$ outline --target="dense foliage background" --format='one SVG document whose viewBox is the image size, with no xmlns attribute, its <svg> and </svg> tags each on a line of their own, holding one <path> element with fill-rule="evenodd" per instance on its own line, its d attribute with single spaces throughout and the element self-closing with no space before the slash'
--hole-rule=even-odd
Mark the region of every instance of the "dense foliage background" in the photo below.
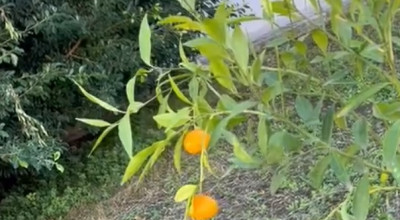
<svg viewBox="0 0 400 220">
<path fill-rule="evenodd" d="M 75 117 L 88 117 L 112 119 L 114 115 L 108 115 L 99 108 L 84 99 L 70 79 L 74 79 L 96 96 L 116 106 L 120 103 L 124 103 L 124 96 L 119 95 L 124 89 L 125 84 L 143 64 L 139 57 L 137 37 L 141 19 L 146 11 L 149 15 L 149 21 L 153 29 L 153 60 L 156 65 L 167 67 L 177 65 L 179 55 L 175 53 L 179 36 L 168 29 L 159 27 L 155 24 L 163 17 L 183 11 L 177 1 L 145 0 L 99 0 L 95 1 L 61 0 L 0 0 L 0 18 L 2 23 L 0 33 L 0 98 L 0 179 L 1 219 L 14 218 L 19 211 L 13 204 L 20 203 L 27 196 L 39 195 L 50 204 L 56 199 L 65 206 L 62 210 L 53 207 L 43 206 L 45 210 L 38 208 L 38 204 L 44 204 L 33 199 L 24 200 L 24 204 L 31 209 L 25 213 L 19 214 L 19 219 L 38 219 L 58 216 L 65 212 L 72 204 L 66 206 L 63 196 L 68 188 L 69 201 L 86 196 L 73 192 L 78 188 L 82 192 L 93 183 L 87 183 L 85 187 L 79 186 L 79 181 L 85 182 L 89 173 L 99 168 L 90 165 L 95 159 L 86 159 L 88 146 L 82 150 L 78 150 L 80 142 L 92 139 L 98 131 L 76 123 Z M 149 75 L 146 81 L 138 86 L 137 97 L 143 100 L 149 97 L 153 87 L 155 75 Z M 108 154 L 109 160 L 101 160 L 105 164 L 113 164 L 114 169 L 124 163 L 112 149 L 107 149 L 100 154 Z M 213 8 L 211 3 L 218 0 L 198 1 L 198 10 L 204 13 L 211 13 Z M 95 174 L 101 179 L 111 179 L 118 172 L 108 175 L 109 170 Z M 75 184 L 76 188 L 67 187 L 70 182 Z M 89 164 L 89 168 L 84 169 L 85 164 Z"/>
</svg>

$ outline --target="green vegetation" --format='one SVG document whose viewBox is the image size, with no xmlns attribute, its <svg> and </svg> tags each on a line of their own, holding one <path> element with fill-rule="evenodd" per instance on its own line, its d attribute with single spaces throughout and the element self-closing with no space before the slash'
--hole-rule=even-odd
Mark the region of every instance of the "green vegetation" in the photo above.
<svg viewBox="0 0 400 220">
<path fill-rule="evenodd" d="M 77 3 L 72 1 L 46 8 L 50 3 L 36 5 L 43 19 L 24 28 L 9 14 L 4 18 L 6 35 L 4 49 L 7 53 L 4 68 L 14 72 L 3 85 L 6 101 L 0 143 L 20 153 L 5 153 L 2 158 L 5 170 L 22 173 L 3 175 L 14 177 L 15 186 L 0 203 L 1 219 L 177 219 L 202 213 L 192 199 L 198 194 L 206 194 L 217 200 L 220 210 L 215 219 L 388 219 L 399 219 L 400 161 L 398 150 L 400 143 L 400 117 L 398 113 L 400 90 L 397 58 L 400 47 L 397 13 L 400 9 L 400 1 L 352 1 L 348 11 L 337 1 L 328 1 L 332 11 L 329 24 L 320 26 L 311 23 L 313 30 L 300 37 L 290 33 L 268 43 L 262 51 L 256 51 L 238 25 L 243 21 L 263 19 L 272 23 L 277 14 L 295 19 L 303 17 L 288 0 L 273 2 L 263 0 L 263 18 L 237 16 L 231 8 L 222 3 L 214 10 L 203 2 L 192 0 L 178 0 L 165 5 L 136 0 L 134 9 L 131 1 Z M 63 145 L 60 133 L 67 125 L 87 129 L 95 136 L 93 143 L 70 142 L 69 151 L 62 151 Z M 44 40 L 38 49 L 55 46 L 45 52 L 41 60 L 39 54 L 25 65 L 20 64 L 19 50 L 36 44 L 23 39 L 25 29 L 34 31 L 24 37 Z M 66 23 L 75 31 L 57 32 L 56 22 Z M 200 65 L 192 60 L 197 52 L 208 60 L 208 65 Z M 186 139 L 186 133 L 195 129 L 201 131 Z M 311 1 L 314 9 L 320 11 L 317 1 Z M 209 134 L 210 140 L 203 140 L 204 131 Z M 54 32 L 57 40 L 45 36 Z M 58 169 L 44 172 L 41 167 Z M 210 12 L 205 14 L 202 5 Z M 16 129 L 22 124 L 23 130 Z M 88 22 L 75 22 L 81 19 Z"/>
</svg>

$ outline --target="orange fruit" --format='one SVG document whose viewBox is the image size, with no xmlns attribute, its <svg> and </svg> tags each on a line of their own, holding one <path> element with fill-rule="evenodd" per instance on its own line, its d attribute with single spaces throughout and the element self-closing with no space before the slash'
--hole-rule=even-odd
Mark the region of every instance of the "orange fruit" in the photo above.
<svg viewBox="0 0 400 220">
<path fill-rule="evenodd" d="M 196 130 L 189 131 L 185 136 L 183 142 L 183 147 L 186 152 L 193 155 L 200 154 L 203 146 L 205 150 L 206 149 L 207 149 L 209 145 L 210 139 L 210 135 L 206 132 L 200 129 L 194 129 Z"/>
<path fill-rule="evenodd" d="M 218 214 L 219 209 L 217 201 L 211 197 L 208 196 L 203 194 L 197 194 L 193 198 L 189 215 L 193 220 L 206 220 L 210 219 L 214 217 Z"/>
</svg>

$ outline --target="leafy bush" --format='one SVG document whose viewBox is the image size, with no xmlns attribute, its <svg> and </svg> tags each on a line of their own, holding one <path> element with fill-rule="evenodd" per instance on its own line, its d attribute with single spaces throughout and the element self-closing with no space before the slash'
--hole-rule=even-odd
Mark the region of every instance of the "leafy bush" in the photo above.
<svg viewBox="0 0 400 220">
<path fill-rule="evenodd" d="M 104 148 L 94 153 L 92 157 L 87 157 L 89 147 L 81 148 L 82 152 L 71 154 L 67 153 L 60 161 L 66 168 L 64 173 L 60 173 L 55 171 L 38 174 L 33 178 L 32 174 L 19 176 L 12 191 L 7 197 L 2 200 L 0 208 L 0 218 L 5 220 L 10 219 L 57 219 L 64 216 L 73 208 L 86 203 L 91 203 L 104 200 L 112 196 L 119 184 L 114 180 L 120 178 L 125 166 L 127 158 L 121 147 L 114 147 Z M 139 132 L 135 140 L 137 149 L 141 149 L 150 143 L 160 135 L 149 130 L 148 135 Z M 105 142 L 111 144 L 116 141 L 111 138 Z"/>
<path fill-rule="evenodd" d="M 155 97 L 146 102 L 136 101 L 134 94 L 137 74 L 126 84 L 126 94 L 129 105 L 124 111 L 92 99 L 93 102 L 109 110 L 120 113 L 120 119 L 113 124 L 95 119 L 80 119 L 88 124 L 106 128 L 102 133 L 106 136 L 108 131 L 117 128 L 121 143 L 130 160 L 122 180 L 123 184 L 142 169 L 139 182 L 169 145 L 174 145 L 174 163 L 177 170 L 181 173 L 180 156 L 187 132 L 198 128 L 210 134 L 210 141 L 203 142 L 200 158 L 199 184 L 186 184 L 177 191 L 175 202 L 186 202 L 187 213 L 197 206 L 192 204 L 193 195 L 203 192 L 202 183 L 213 173 L 208 161 L 208 156 L 219 141 L 224 140 L 233 146 L 233 163 L 242 168 L 260 168 L 264 166 L 273 166 L 275 171 L 271 181 L 271 193 L 278 191 L 284 177 L 290 178 L 289 172 L 303 156 L 311 157 L 308 183 L 318 194 L 322 184 L 332 188 L 332 184 L 324 183 L 325 173 L 329 170 L 335 174 L 342 201 L 326 213 L 325 219 L 331 219 L 338 215 L 342 219 L 376 219 L 385 215 L 375 216 L 381 212 L 374 212 L 379 206 L 379 196 L 388 192 L 397 192 L 400 181 L 400 163 L 397 151 L 400 140 L 400 120 L 398 112 L 400 85 L 393 48 L 399 41 L 392 33 L 392 25 L 400 6 L 399 1 L 351 1 L 348 13 L 344 11 L 341 1 L 326 1 L 332 7 L 330 25 L 321 27 L 311 21 L 310 25 L 315 29 L 309 34 L 300 38 L 288 38 L 289 43 L 283 46 L 270 44 L 263 52 L 253 53 L 249 42 L 237 24 L 244 20 L 261 18 L 247 18 L 231 19 L 229 10 L 224 4 L 220 5 L 213 16 L 205 18 L 192 10 L 195 0 L 180 3 L 192 16 L 170 16 L 162 20 L 161 24 L 204 34 L 178 45 L 181 62 L 178 68 L 186 73 L 178 75 L 171 75 L 171 69 L 156 67 L 151 56 L 152 46 L 150 38 L 153 29 L 149 26 L 147 14 L 143 18 L 139 35 L 141 58 L 149 67 L 138 72 L 159 71 Z M 165 137 L 133 155 L 130 117 L 152 100 L 159 100 L 159 111 L 153 118 L 164 131 Z M 264 18 L 272 23 L 277 14 L 295 19 L 302 16 L 288 0 L 271 2 L 263 0 Z M 243 116 L 258 118 L 256 143 L 246 147 L 232 130 L 243 121 Z M 183 47 L 194 49 L 208 59 L 209 65 L 203 66 L 193 63 L 186 57 Z M 185 106 L 172 108 L 168 101 L 172 94 L 176 95 Z M 313 54 L 308 52 L 304 41 L 313 41 L 321 51 Z M 275 62 L 266 67 L 264 61 L 267 54 L 275 55 Z M 348 72 L 332 72 L 330 66 L 343 65 Z M 218 99 L 217 104 L 212 103 L 208 98 L 210 93 Z M 320 10 L 316 1 L 310 1 L 316 11 Z M 384 103 L 377 95 L 386 96 Z M 242 94 L 245 88 L 251 95 Z M 344 146 L 339 137 L 345 137 Z M 396 93 L 394 97 L 386 95 Z M 364 113 L 367 108 L 371 113 Z"/>
<path fill-rule="evenodd" d="M 102 118 L 114 118 L 103 111 L 92 110 L 94 106 L 81 98 L 77 89 L 70 82 L 71 78 L 88 87 L 90 91 L 112 104 L 120 103 L 124 105 L 119 95 L 128 79 L 133 75 L 135 70 L 143 65 L 139 58 L 137 36 L 141 18 L 146 10 L 149 14 L 149 23 L 155 23 L 163 16 L 180 11 L 179 4 L 174 1 L 136 1 L 126 0 L 108 1 L 104 0 L 83 2 L 74 0 L 64 1 L 23 1 L 1 0 L 1 18 L 4 24 L 1 28 L 0 45 L 2 53 L 0 60 L 2 74 L 0 74 L 0 94 L 3 98 L 0 104 L 0 158 L 7 164 L 12 164 L 13 168 L 7 174 L 13 173 L 17 167 L 32 169 L 37 172 L 55 167 L 62 171 L 63 167 L 55 160 L 67 149 L 61 138 L 66 128 L 78 126 L 73 118 L 90 114 Z M 161 28 L 152 32 L 155 39 L 153 61 L 160 66 L 169 67 L 178 63 L 178 55 L 174 55 L 177 37 L 169 29 Z M 138 99 L 148 97 L 154 83 L 149 78 L 147 82 L 139 85 Z M 199 10 L 212 10 L 207 4 L 198 2 Z M 95 134 L 99 129 L 93 129 L 89 131 Z M 7 171 L 8 165 L 1 170 Z"/>
</svg>

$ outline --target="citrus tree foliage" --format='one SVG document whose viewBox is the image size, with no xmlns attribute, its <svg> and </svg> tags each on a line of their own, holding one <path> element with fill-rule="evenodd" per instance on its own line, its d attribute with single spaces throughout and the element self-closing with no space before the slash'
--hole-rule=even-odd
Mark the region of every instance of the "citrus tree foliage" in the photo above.
<svg viewBox="0 0 400 220">
<path fill-rule="evenodd" d="M 144 12 L 148 12 L 148 24 L 156 24 L 162 17 L 182 11 L 179 3 L 174 1 L 143 1 L 121 0 L 78 1 L 74 0 L 63 1 L 53 0 L 40 1 L 32 0 L 24 1 L 0 0 L 0 18 L 2 22 L 0 40 L 1 55 L 0 60 L 0 95 L 2 99 L 0 103 L 0 159 L 7 165 L 13 165 L 12 169 L 22 167 L 38 171 L 42 169 L 56 167 L 62 172 L 63 168 L 57 161 L 65 147 L 60 138 L 66 127 L 75 125 L 75 117 L 90 114 L 102 118 L 107 114 L 99 109 L 93 110 L 93 105 L 80 97 L 79 90 L 71 83 L 71 78 L 88 87 L 90 91 L 112 104 L 120 103 L 124 105 L 119 94 L 124 90 L 124 85 L 135 73 L 138 68 L 144 64 L 140 59 L 137 35 Z M 179 55 L 173 55 L 179 38 L 168 28 L 153 29 L 153 62 L 159 66 L 170 67 L 179 62 Z M 150 73 L 149 79 L 138 86 L 138 98 L 145 99 L 152 92 L 149 88 L 155 87 Z M 209 1 L 196 3 L 196 11 L 211 10 Z"/>
<path fill-rule="evenodd" d="M 202 192 L 202 184 L 213 172 L 208 161 L 208 154 L 223 140 L 231 144 L 233 148 L 233 163 L 240 167 L 253 168 L 273 166 L 275 171 L 271 184 L 271 194 L 279 190 L 282 180 L 301 157 L 312 155 L 308 181 L 309 185 L 318 191 L 324 183 L 324 178 L 328 172 L 333 172 L 339 185 L 344 188 L 343 201 L 327 213 L 326 220 L 338 216 L 342 219 L 366 219 L 375 207 L 370 205 L 386 192 L 399 190 L 400 176 L 400 160 L 397 154 L 400 141 L 400 120 L 398 112 L 400 92 L 400 85 L 394 53 L 395 47 L 399 46 L 398 37 L 393 35 L 392 22 L 400 8 L 400 1 L 351 1 L 347 12 L 340 1 L 326 1 L 331 9 L 329 25 L 321 27 L 310 21 L 313 31 L 299 38 L 282 36 L 278 41 L 270 42 L 263 51 L 253 51 L 251 44 L 238 25 L 243 21 L 263 19 L 272 23 L 277 15 L 297 19 L 303 16 L 290 1 L 277 1 L 261 0 L 264 12 L 264 18 L 245 17 L 233 18 L 230 9 L 224 4 L 220 4 L 213 15 L 205 17 L 193 10 L 195 0 L 179 1 L 188 12 L 189 16 L 173 15 L 164 18 L 157 24 L 170 26 L 179 31 L 202 33 L 196 37 L 180 41 L 175 53 L 179 53 L 180 65 L 174 68 L 159 67 L 155 62 L 154 55 L 155 26 L 149 24 L 149 13 L 142 17 L 138 39 L 141 59 L 148 67 L 139 69 L 137 74 L 126 84 L 126 98 L 129 104 L 126 108 L 116 107 L 93 96 L 76 82 L 86 97 L 106 110 L 120 114 L 119 120 L 111 122 L 95 119 L 80 118 L 79 120 L 93 126 L 104 128 L 102 135 L 96 140 L 93 150 L 97 148 L 105 136 L 112 130 L 116 129 L 123 147 L 130 159 L 121 183 L 125 183 L 134 175 L 139 174 L 139 183 L 164 151 L 170 148 L 174 151 L 174 164 L 178 172 L 182 172 L 181 161 L 182 141 L 188 131 L 198 129 L 208 132 L 211 136 L 209 146 L 201 151 L 198 184 L 188 183 L 178 190 L 175 199 L 178 203 L 186 201 L 188 212 L 194 194 Z M 131 116 L 155 99 L 159 102 L 159 112 L 152 118 L 165 133 L 165 138 L 138 152 L 134 150 L 131 133 Z M 151 72 L 157 72 L 156 96 L 146 101 L 138 101 L 134 89 L 139 76 Z M 258 118 L 257 133 L 257 144 L 246 147 L 232 129 L 249 116 Z M 208 65 L 195 64 L 185 53 L 187 47 L 207 58 Z M 185 106 L 177 108 L 170 107 L 168 100 L 173 95 L 178 97 Z M 344 147 L 338 139 L 337 132 L 350 134 Z M 339 60 L 348 72 L 332 72 L 330 66 L 339 65 Z M 319 49 L 318 53 L 308 51 L 306 40 L 315 44 Z M 373 112 L 371 118 L 359 111 L 361 106 Z M 265 63 L 266 54 L 275 55 L 275 62 Z M 383 102 L 378 98 L 383 92 L 393 94 Z M 309 0 L 315 11 L 320 12 L 318 1 Z M 384 122 L 379 134 L 375 126 L 378 121 Z M 353 81 L 355 90 L 349 91 L 345 85 Z M 367 159 L 371 152 L 375 153 L 377 159 L 372 161 Z M 208 98 L 211 93 L 218 101 L 214 104 Z M 243 96 L 244 89 L 251 91 L 251 96 Z M 180 69 L 181 75 L 172 74 L 174 69 Z M 288 42 L 284 47 L 280 47 L 279 42 Z"/>
</svg>

